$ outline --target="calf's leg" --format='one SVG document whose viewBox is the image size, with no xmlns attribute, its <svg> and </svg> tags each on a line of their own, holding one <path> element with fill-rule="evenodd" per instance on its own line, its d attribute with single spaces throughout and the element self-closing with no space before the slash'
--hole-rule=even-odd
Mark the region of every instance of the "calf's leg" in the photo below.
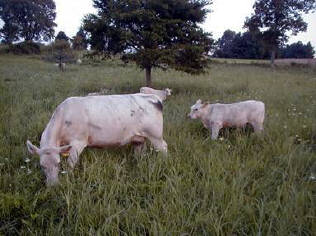
<svg viewBox="0 0 316 236">
<path fill-rule="evenodd" d="M 252 127 L 253 125 L 254 131 L 255 133 L 259 133 L 263 131 L 263 124 L 258 122 L 251 122 Z"/>
<path fill-rule="evenodd" d="M 219 132 L 219 131 L 222 127 L 220 125 L 214 124 L 213 126 L 212 124 L 211 131 L 211 138 L 212 140 L 216 140 L 218 136 Z"/>
</svg>

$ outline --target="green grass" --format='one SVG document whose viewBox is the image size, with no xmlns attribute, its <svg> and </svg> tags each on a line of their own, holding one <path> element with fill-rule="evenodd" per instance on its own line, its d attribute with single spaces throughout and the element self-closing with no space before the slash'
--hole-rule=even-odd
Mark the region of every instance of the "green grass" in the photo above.
<svg viewBox="0 0 316 236">
<path fill-rule="evenodd" d="M 280 68 L 273 70 L 267 67 L 239 64 L 211 64 L 208 75 L 192 76 L 170 70 L 166 72 L 158 70 L 153 72 L 154 86 L 158 88 L 170 87 L 175 92 L 166 102 L 164 108 L 164 137 L 168 144 L 169 154 L 167 158 L 150 150 L 141 157 L 134 156 L 131 146 L 109 150 L 86 149 L 81 156 L 80 162 L 72 173 L 60 174 L 60 185 L 52 188 L 46 188 L 37 157 L 29 157 L 25 144 L 27 138 L 38 145 L 41 133 L 57 105 L 69 96 L 79 96 L 105 88 L 111 89 L 109 93 L 136 93 L 144 81 L 144 73 L 131 64 L 124 66 L 116 61 L 78 65 L 70 65 L 63 74 L 53 65 L 34 58 L 0 55 L 0 234 L 99 235 L 110 234 L 135 235 L 152 234 L 227 235 L 316 235 L 316 183 L 309 180 L 312 165 L 316 162 L 316 71 L 308 68 Z M 211 141 L 208 133 L 199 121 L 191 121 L 185 116 L 198 98 L 212 102 L 232 102 L 250 99 L 262 100 L 266 105 L 265 132 L 260 136 L 235 130 L 223 134 L 223 140 Z M 62 160 L 62 169 L 67 169 L 66 161 Z M 25 163 L 26 157 L 31 158 L 31 162 Z"/>
</svg>

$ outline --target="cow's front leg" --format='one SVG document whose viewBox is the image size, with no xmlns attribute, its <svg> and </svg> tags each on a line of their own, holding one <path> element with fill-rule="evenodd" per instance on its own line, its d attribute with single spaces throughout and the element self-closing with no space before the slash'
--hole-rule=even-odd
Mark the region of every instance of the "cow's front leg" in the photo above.
<svg viewBox="0 0 316 236">
<path fill-rule="evenodd" d="M 223 127 L 219 124 L 214 123 L 216 124 L 212 124 L 210 129 L 211 133 L 211 138 L 212 140 L 216 140 L 218 136 L 219 132 L 219 130 Z"/>
<path fill-rule="evenodd" d="M 79 157 L 81 153 L 86 146 L 86 144 L 82 142 L 73 142 L 71 143 L 72 149 L 71 147 L 70 154 L 68 160 L 67 160 L 69 165 L 71 168 L 72 169 L 74 168 L 79 159 Z"/>
<path fill-rule="evenodd" d="M 148 137 L 148 138 L 156 150 L 160 151 L 166 156 L 168 151 L 167 144 L 163 139 L 164 138 L 160 138 Z"/>
</svg>

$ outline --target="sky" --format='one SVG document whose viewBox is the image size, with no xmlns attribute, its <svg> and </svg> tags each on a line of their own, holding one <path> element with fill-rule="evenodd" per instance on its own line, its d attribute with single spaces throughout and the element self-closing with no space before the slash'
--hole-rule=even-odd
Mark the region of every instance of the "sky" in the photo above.
<svg viewBox="0 0 316 236">
<path fill-rule="evenodd" d="M 253 11 L 252 8 L 255 0 L 213 0 L 211 7 L 212 12 L 208 14 L 205 22 L 201 27 L 206 31 L 212 33 L 214 38 L 217 39 L 222 36 L 223 32 L 228 29 L 238 32 L 244 31 L 243 26 L 246 17 L 251 15 Z M 57 23 L 56 34 L 60 31 L 64 31 L 68 37 L 74 36 L 80 27 L 83 16 L 89 13 L 95 13 L 96 11 L 92 5 L 92 0 L 55 0 L 57 13 L 56 22 Z M 316 12 L 304 15 L 304 19 L 308 24 L 308 28 L 307 32 L 302 32 L 295 36 L 290 36 L 289 43 L 300 41 L 304 43 L 310 41 L 316 50 Z"/>
</svg>

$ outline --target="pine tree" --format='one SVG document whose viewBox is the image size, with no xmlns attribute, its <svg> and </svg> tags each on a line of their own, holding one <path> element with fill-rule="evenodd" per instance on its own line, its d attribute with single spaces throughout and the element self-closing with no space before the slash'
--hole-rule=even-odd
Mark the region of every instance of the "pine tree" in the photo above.
<svg viewBox="0 0 316 236">
<path fill-rule="evenodd" d="M 145 70 L 147 86 L 151 86 L 151 74 L 152 68 L 159 67 L 167 68 L 167 66 L 190 73 L 202 73 L 208 63 L 202 55 L 208 52 L 212 43 L 210 36 L 201 29 L 198 24 L 203 22 L 208 11 L 205 7 L 212 2 L 204 0 L 99 0 L 94 0 L 94 5 L 98 11 L 98 15 L 89 15 L 84 18 L 84 30 L 89 33 L 90 37 L 89 41 L 93 49 L 112 55 L 120 53 L 125 61 L 134 61 L 141 68 Z"/>
</svg>

